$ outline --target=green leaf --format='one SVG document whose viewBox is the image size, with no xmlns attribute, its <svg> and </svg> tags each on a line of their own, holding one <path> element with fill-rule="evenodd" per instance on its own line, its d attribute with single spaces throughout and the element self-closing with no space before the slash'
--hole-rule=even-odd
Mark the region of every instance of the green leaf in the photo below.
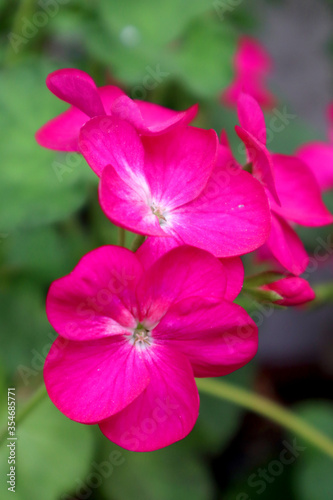
<svg viewBox="0 0 333 500">
<path fill-rule="evenodd" d="M 243 292 L 249 295 L 258 302 L 264 302 L 273 303 L 284 298 L 281 295 L 274 291 L 270 290 L 264 290 L 257 288 L 253 288 L 245 286 L 243 288 Z"/>
<path fill-rule="evenodd" d="M 307 448 L 297 460 L 295 463 L 294 476 L 294 484 L 299 500 L 327 500 L 332 497 L 333 485 L 333 476 L 332 474 L 333 460 L 316 449 L 309 446 Z M 315 426 L 328 436 L 333 437 L 333 404 L 328 401 L 308 401 L 297 406 L 297 411 L 304 419 Z"/>
<path fill-rule="evenodd" d="M 0 117 L 1 134 L 0 139 L 1 164 L 0 177 L 0 197 L 6 209 L 0 212 L 0 231 L 11 231 L 18 227 L 30 227 L 63 219 L 80 207 L 86 199 L 88 184 L 87 178 L 91 176 L 90 170 L 82 158 L 70 153 L 64 155 L 45 150 L 36 143 L 34 135 L 38 128 L 65 108 L 45 87 L 45 77 L 53 68 L 45 63 L 31 60 L 21 65 L 2 70 L 0 77 L 0 106 L 2 110 Z M 62 171 L 63 175 L 59 175 L 59 167 Z"/>
<path fill-rule="evenodd" d="M 17 429 L 16 464 L 16 492 L 14 496 L 18 500 L 34 499 L 53 500 L 58 500 L 61 495 L 76 489 L 79 480 L 84 481 L 89 469 L 93 452 L 93 441 L 90 427 L 73 422 L 60 413 L 53 405 L 50 400 L 46 399 L 42 402 L 19 424 Z M 2 479 L 9 471 L 9 466 L 7 462 L 8 448 L 2 444 L 0 451 L 1 463 L 0 467 Z M 13 498 L 13 493 L 5 490 L 5 480 L 2 484 L 1 498 L 5 500 Z"/>
<path fill-rule="evenodd" d="M 199 19 L 193 23 L 185 34 L 179 48 L 174 53 L 174 62 L 175 72 L 189 89 L 199 96 L 209 98 L 215 97 L 230 81 L 232 77 L 232 60 L 236 44 L 236 37 L 234 32 L 227 23 L 220 23 L 214 18 L 207 17 Z"/>
<path fill-rule="evenodd" d="M 216 15 L 208 13 L 200 16 L 197 14 L 207 9 L 207 3 L 199 1 L 190 4 L 177 1 L 160 4 L 148 2 L 140 3 L 129 1 L 126 11 L 126 3 L 118 3 L 113 8 L 113 2 L 105 1 L 101 2 L 102 28 L 91 22 L 85 42 L 90 53 L 104 64 L 110 65 L 113 76 L 131 86 L 128 92 L 132 97 L 146 99 L 149 92 L 162 83 L 178 81 L 199 97 L 214 98 L 232 78 L 232 58 L 236 43 L 235 33 L 227 22 L 221 23 Z"/>
<path fill-rule="evenodd" d="M 22 278 L 13 280 L 10 285 L 4 281 L 0 289 L 0 328 L 2 335 L 1 362 L 6 367 L 6 371 L 11 375 L 19 369 L 20 381 L 28 383 L 41 373 L 43 365 L 43 360 L 56 336 L 53 331 L 47 320 L 45 312 L 45 294 L 32 282 Z M 26 378 L 22 370 L 20 371 L 19 367 L 28 369 Z"/>
<path fill-rule="evenodd" d="M 205 500 L 212 496 L 210 477 L 202 461 L 194 454 L 186 448 L 186 443 L 182 441 L 161 450 L 148 453 L 139 453 L 131 452 L 118 448 L 124 463 L 116 469 L 110 477 L 106 479 L 102 486 L 105 497 L 115 500 L 182 500 L 189 498 L 193 500 Z"/>
<path fill-rule="evenodd" d="M 270 271 L 265 271 L 258 274 L 252 276 L 246 277 L 244 281 L 244 285 L 248 287 L 255 287 L 264 285 L 278 280 L 283 278 L 285 276 L 281 273 Z"/>
<path fill-rule="evenodd" d="M 100 0 L 99 4 L 100 6 L 101 17 L 104 22 L 107 29 L 113 33 L 121 42 L 124 46 L 135 47 L 161 47 L 173 40 L 180 35 L 183 29 L 191 19 L 200 15 L 212 7 L 206 0 L 192 0 L 190 3 L 186 0 L 171 0 L 167 2 L 151 2 L 151 0 L 126 0 L 119 2 L 116 0 Z"/>
</svg>

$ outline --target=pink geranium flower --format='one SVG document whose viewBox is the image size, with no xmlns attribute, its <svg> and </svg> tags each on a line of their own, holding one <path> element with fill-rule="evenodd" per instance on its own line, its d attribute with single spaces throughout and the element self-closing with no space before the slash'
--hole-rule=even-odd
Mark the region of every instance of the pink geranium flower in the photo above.
<svg viewBox="0 0 333 500">
<path fill-rule="evenodd" d="M 257 327 L 245 311 L 230 300 L 237 292 L 228 281 L 228 267 L 207 252 L 188 246 L 182 246 L 169 251 L 151 265 L 147 263 L 152 255 L 152 248 L 149 244 L 135 254 L 124 248 L 113 246 L 101 247 L 85 255 L 71 273 L 52 284 L 47 297 L 47 314 L 50 322 L 59 334 L 46 359 L 44 373 L 46 387 L 52 402 L 70 419 L 87 424 L 98 424 L 103 433 L 112 441 L 128 450 L 145 451 L 159 449 L 183 438 L 190 432 L 198 416 L 199 398 L 194 377 L 211 377 L 225 375 L 241 367 L 255 355 L 257 348 Z"/>
<path fill-rule="evenodd" d="M 289 277 L 282 278 L 276 281 L 262 286 L 261 288 L 265 290 L 273 291 L 280 295 L 282 298 L 274 302 L 277 304 L 287 306 L 294 306 L 304 304 L 315 299 L 315 293 L 309 284 L 306 280 L 298 277 L 292 276 L 287 276 Z"/>
<path fill-rule="evenodd" d="M 83 128 L 80 135 L 80 148 L 89 165 L 101 178 L 99 193 L 102 208 L 112 222 L 134 232 L 148 236 L 173 237 L 180 242 L 206 249 L 218 257 L 227 257 L 246 253 L 260 246 L 268 238 L 270 227 L 270 217 L 267 198 L 261 184 L 249 174 L 241 170 L 236 177 L 225 171 L 225 165 L 217 164 L 218 139 L 215 131 L 189 127 L 182 127 L 165 134 L 141 137 L 129 123 L 111 116 L 91 119 Z"/>
<path fill-rule="evenodd" d="M 272 70 L 272 62 L 270 56 L 262 45 L 256 40 L 247 36 L 240 37 L 234 60 L 234 65 L 235 75 L 234 80 L 228 88 L 222 93 L 222 102 L 232 107 L 236 107 L 238 99 L 241 93 L 245 92 L 254 97 L 263 108 L 271 109 L 276 105 L 276 100 L 273 94 L 268 90 L 266 81 Z"/>
<path fill-rule="evenodd" d="M 83 125 L 92 117 L 109 115 L 118 116 L 132 123 L 141 134 L 150 135 L 159 134 L 176 126 L 181 123 L 187 124 L 195 118 L 198 109 L 197 104 L 185 111 L 178 112 L 144 101 L 130 99 L 121 89 L 115 86 L 106 86 L 98 88 L 92 78 L 85 72 L 75 69 L 62 69 L 49 74 L 46 80 L 47 86 L 52 93 L 62 100 L 72 105 L 68 110 L 46 123 L 36 134 L 36 140 L 41 146 L 51 149 L 63 151 L 79 151 L 78 144 L 79 132 Z"/>
<path fill-rule="evenodd" d="M 320 226 L 332 223 L 333 218 L 322 201 L 319 185 L 309 167 L 297 157 L 278 154 L 271 154 L 266 147 L 266 128 L 263 114 L 255 100 L 250 96 L 244 94 L 239 98 L 238 111 L 241 127 L 236 127 L 236 131 L 246 147 L 248 159 L 252 166 L 253 175 L 262 182 L 266 190 L 270 203 L 272 218 L 271 232 L 264 249 L 269 251 L 281 265 L 293 274 L 298 275 L 304 271 L 308 263 L 308 257 L 302 242 L 290 224 L 291 222 L 306 226 Z"/>
<path fill-rule="evenodd" d="M 296 156 L 303 160 L 311 169 L 322 191 L 325 191 L 333 189 L 333 105 L 331 104 L 328 108 L 327 116 L 328 114 L 329 127 L 328 132 L 329 142 L 325 142 L 319 141 L 311 142 L 300 147 L 296 152 Z"/>
</svg>

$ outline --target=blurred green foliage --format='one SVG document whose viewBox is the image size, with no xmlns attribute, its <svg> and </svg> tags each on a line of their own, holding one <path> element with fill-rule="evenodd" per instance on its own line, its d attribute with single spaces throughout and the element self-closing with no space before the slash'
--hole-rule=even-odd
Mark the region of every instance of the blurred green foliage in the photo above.
<svg viewBox="0 0 333 500">
<path fill-rule="evenodd" d="M 232 61 L 238 34 L 257 26 L 257 22 L 247 2 L 240 2 L 237 8 L 229 9 L 222 23 L 216 4 L 206 0 L 155 2 L 151 0 L 74 0 L 68 1 L 0 0 L 1 29 L 0 62 L 0 149 L 1 157 L 0 180 L 0 303 L 1 355 L 0 393 L 2 397 L 8 384 L 18 389 L 18 411 L 41 380 L 43 361 L 55 334 L 47 321 L 44 304 L 46 293 L 51 281 L 69 272 L 86 252 L 100 245 L 117 243 L 117 230 L 102 213 L 97 200 L 97 179 L 81 157 L 72 153 L 64 154 L 45 150 L 36 144 L 34 134 L 39 127 L 67 107 L 46 90 L 45 79 L 48 73 L 61 67 L 76 67 L 89 72 L 100 86 L 110 81 L 120 85 L 133 97 L 143 98 L 181 110 L 197 101 L 202 107 L 196 124 L 219 131 L 224 127 L 231 135 L 231 142 L 238 154 L 233 126 L 236 122 L 235 113 L 221 108 L 218 94 L 232 79 Z M 17 499 L 56 500 L 62 498 L 80 498 L 80 485 L 91 491 L 87 498 L 118 500 L 210 499 L 216 497 L 216 484 L 208 463 L 227 447 L 239 428 L 243 415 L 241 408 L 202 395 L 199 422 L 187 439 L 164 450 L 148 454 L 137 454 L 120 450 L 123 461 L 96 486 L 89 486 L 90 474 L 118 448 L 103 437 L 97 429 L 70 422 L 48 400 L 40 403 L 36 412 L 28 416 L 19 427 Z M 327 494 L 333 490 L 327 459 L 312 453 L 296 466 L 294 493 L 290 485 L 292 473 L 284 474 L 282 485 L 269 493 L 270 500 L 281 497 L 286 490 L 298 500 L 328 500 Z M 317 136 L 298 119 L 272 140 L 272 149 L 287 153 L 304 141 Z M 251 385 L 256 365 L 251 365 L 228 377 L 242 385 Z M 310 403 L 311 417 L 326 426 L 325 415 L 331 414 L 332 409 Z M 7 448 L 1 447 L 1 479 L 7 472 Z M 240 476 L 237 489 L 232 488 L 223 499 L 234 499 L 242 490 L 240 484 L 247 480 Z M 11 497 L 2 481 L 0 498 Z M 322 484 L 322 495 L 313 487 L 319 477 Z M 153 85 L 146 84 L 148 75 L 153 76 Z M 126 244 L 130 245 L 133 236 L 128 234 Z"/>
</svg>

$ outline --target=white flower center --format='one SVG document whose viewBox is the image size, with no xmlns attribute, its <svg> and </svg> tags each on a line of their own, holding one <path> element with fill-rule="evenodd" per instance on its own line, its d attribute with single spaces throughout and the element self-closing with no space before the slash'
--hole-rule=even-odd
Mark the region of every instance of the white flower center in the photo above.
<svg viewBox="0 0 333 500">
<path fill-rule="evenodd" d="M 144 326 L 139 323 L 130 338 L 130 342 L 135 346 L 139 348 L 146 348 L 151 345 L 151 338 L 150 331 L 145 328 Z"/>
<path fill-rule="evenodd" d="M 151 204 L 151 209 L 153 214 L 158 217 L 159 222 L 160 226 L 164 226 L 167 221 L 166 216 L 166 210 L 164 207 L 158 206 L 154 203 Z"/>
</svg>

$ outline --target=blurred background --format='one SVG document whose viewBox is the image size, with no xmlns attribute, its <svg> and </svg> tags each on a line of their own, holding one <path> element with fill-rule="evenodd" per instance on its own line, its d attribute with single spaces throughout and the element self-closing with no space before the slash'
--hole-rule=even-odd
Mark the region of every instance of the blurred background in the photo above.
<svg viewBox="0 0 333 500">
<path fill-rule="evenodd" d="M 51 152 L 38 146 L 33 138 L 37 129 L 67 107 L 46 89 L 45 80 L 48 73 L 63 67 L 74 67 L 87 71 L 99 85 L 114 84 L 124 89 L 131 98 L 148 100 L 176 109 L 184 109 L 197 102 L 201 108 L 194 125 L 214 129 L 219 133 L 225 128 L 236 153 L 238 143 L 233 128 L 237 121 L 235 109 L 222 103 L 221 94 L 234 78 L 234 59 L 239 37 L 246 34 L 258 39 L 274 60 L 268 86 L 277 98 L 276 107 L 265 115 L 268 121 L 275 112 L 286 109 L 292 116 L 282 131 L 273 135 L 268 147 L 273 151 L 289 154 L 306 141 L 327 140 L 326 108 L 332 100 L 333 4 L 332 0 L 259 0 L 251 3 L 244 0 L 169 0 L 163 3 L 146 0 L 0 0 L 0 132 L 0 239 L 1 423 L 5 426 L 6 387 L 16 387 L 18 411 L 41 384 L 44 359 L 56 335 L 47 321 L 45 313 L 45 296 L 51 282 L 70 271 L 86 252 L 104 244 L 117 243 L 117 230 L 103 215 L 97 201 L 97 179 L 81 157 L 73 153 Z M 18 431 L 17 500 L 66 500 L 246 500 L 250 499 L 327 500 L 333 498 L 332 461 L 296 436 L 242 408 L 202 394 L 200 416 L 192 433 L 184 440 L 160 451 L 144 454 L 122 450 L 102 436 L 97 426 L 85 426 L 69 421 L 46 399 L 22 423 Z M 327 244 L 321 261 L 313 259 L 306 276 L 313 285 L 318 285 L 318 299 L 312 307 L 267 311 L 263 308 L 257 316 L 260 329 L 259 352 L 254 362 L 225 379 L 252 389 L 290 408 L 333 437 L 332 379 L 333 375 L 332 290 L 322 285 L 333 281 L 333 250 Z M 331 227 L 318 229 L 302 228 L 300 233 L 309 252 L 316 252 L 319 237 L 329 242 Z M 0 497 L 6 499 L 7 450 L 2 445 Z M 325 193 L 325 202 L 333 210 L 332 193 Z M 253 272 L 251 260 L 246 258 L 247 273 Z M 126 244 L 130 245 L 132 236 L 128 234 Z"/>
</svg>

